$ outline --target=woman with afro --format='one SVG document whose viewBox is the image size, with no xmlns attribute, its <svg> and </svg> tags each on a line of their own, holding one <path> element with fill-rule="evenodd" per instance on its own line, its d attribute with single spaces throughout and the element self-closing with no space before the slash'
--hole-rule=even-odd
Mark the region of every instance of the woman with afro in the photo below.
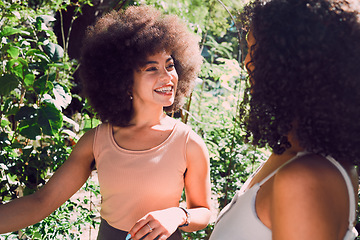
<svg viewBox="0 0 360 240">
<path fill-rule="evenodd" d="M 74 148 L 69 158 L 44 186 L 34 194 L 0 206 L 0 233 L 14 231 L 35 223 L 46 217 L 75 193 L 85 182 L 91 173 L 93 164 L 97 168 L 102 198 L 101 211 L 101 222 L 98 240 L 121 239 L 147 240 L 158 239 L 182 239 L 179 228 L 185 231 L 197 231 L 207 226 L 210 216 L 209 204 L 210 198 L 209 161 L 208 152 L 202 139 L 185 124 L 168 116 L 165 112 L 177 111 L 183 104 L 185 96 L 189 95 L 202 61 L 197 39 L 176 16 L 163 15 L 152 7 L 141 6 L 129 7 L 126 11 L 112 12 L 99 19 L 96 24 L 88 29 L 82 50 L 81 67 L 81 74 L 84 90 L 92 106 L 102 121 L 100 125 L 84 134 Z M 186 199 L 187 208 L 178 207 L 184 187 Z"/>
<path fill-rule="evenodd" d="M 249 49 L 245 62 L 249 75 L 249 109 L 244 119 L 248 139 L 256 146 L 262 147 L 267 145 L 273 150 L 273 154 L 247 181 L 236 195 L 233 200 L 220 214 L 210 240 L 271 240 L 354 240 L 358 233 L 354 227 L 357 203 L 358 179 L 356 168 L 360 161 L 360 33 L 359 14 L 345 1 L 321 0 L 257 0 L 245 7 L 241 15 L 243 22 L 250 22 L 249 32 L 247 38 Z"/>
</svg>

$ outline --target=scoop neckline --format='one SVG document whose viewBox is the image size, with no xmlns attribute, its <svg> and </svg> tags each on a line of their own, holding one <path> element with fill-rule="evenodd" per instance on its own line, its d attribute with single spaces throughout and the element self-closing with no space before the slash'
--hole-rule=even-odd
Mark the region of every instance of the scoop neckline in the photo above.
<svg viewBox="0 0 360 240">
<path fill-rule="evenodd" d="M 132 153 L 145 153 L 153 151 L 160 148 L 168 142 L 172 138 L 175 133 L 178 123 L 178 121 L 175 121 L 175 123 L 168 137 L 162 142 L 158 145 L 154 147 L 148 149 L 138 150 L 134 150 L 128 149 L 121 147 L 116 141 L 112 130 L 112 126 L 109 122 L 108 127 L 108 131 L 110 139 L 114 147 L 119 150 L 123 152 Z"/>
</svg>

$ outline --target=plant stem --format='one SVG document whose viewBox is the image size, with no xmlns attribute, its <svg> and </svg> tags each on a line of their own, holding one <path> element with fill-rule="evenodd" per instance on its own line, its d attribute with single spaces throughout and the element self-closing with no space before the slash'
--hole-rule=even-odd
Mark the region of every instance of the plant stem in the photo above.
<svg viewBox="0 0 360 240">
<path fill-rule="evenodd" d="M 230 16 L 232 20 L 237 31 L 238 41 L 239 47 L 239 51 L 238 62 L 241 63 L 243 61 L 242 56 L 242 52 L 240 48 L 241 44 L 242 32 L 243 31 L 239 29 L 236 24 L 236 20 L 227 7 L 221 0 L 217 0 L 223 7 L 228 13 Z"/>
<path fill-rule="evenodd" d="M 61 31 L 62 39 L 64 50 L 64 52 L 66 52 L 65 45 L 65 38 L 64 29 L 63 20 L 62 9 L 59 10 L 60 19 Z"/>
</svg>

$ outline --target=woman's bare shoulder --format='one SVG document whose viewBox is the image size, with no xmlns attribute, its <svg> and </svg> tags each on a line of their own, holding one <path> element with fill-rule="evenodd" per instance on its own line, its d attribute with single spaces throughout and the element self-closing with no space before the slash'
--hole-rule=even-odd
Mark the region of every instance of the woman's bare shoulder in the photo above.
<svg viewBox="0 0 360 240">
<path fill-rule="evenodd" d="M 340 180 L 344 178 L 338 168 L 329 160 L 323 156 L 315 154 L 307 154 L 302 156 L 301 156 L 287 164 L 278 171 L 275 177 L 278 180 L 282 180 L 291 184 L 298 183 L 307 184 L 325 185 L 327 186 L 331 183 L 340 182 L 345 182 Z M 352 169 L 355 169 L 349 165 L 341 166 L 346 170 L 349 175 L 352 176 Z"/>
<path fill-rule="evenodd" d="M 308 239 L 313 237 L 317 239 L 338 239 L 333 236 L 339 236 L 345 231 L 348 223 L 349 204 L 348 191 L 344 178 L 338 169 L 329 160 L 322 156 L 313 154 L 310 154 L 300 157 L 294 160 L 280 169 L 276 174 L 274 178 L 272 195 L 272 225 L 276 226 L 273 233 L 278 236 L 285 234 L 293 236 L 293 234 L 298 236 L 290 239 Z"/>
</svg>

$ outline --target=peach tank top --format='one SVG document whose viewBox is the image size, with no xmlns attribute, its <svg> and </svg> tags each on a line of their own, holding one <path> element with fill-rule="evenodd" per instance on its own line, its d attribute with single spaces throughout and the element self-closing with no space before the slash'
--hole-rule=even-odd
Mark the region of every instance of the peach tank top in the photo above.
<svg viewBox="0 0 360 240">
<path fill-rule="evenodd" d="M 102 196 L 102 201 L 100 214 L 111 226 L 124 231 L 128 231 L 138 220 L 151 211 L 159 210 L 171 207 L 179 206 L 179 202 L 184 186 L 184 176 L 186 169 L 186 146 L 191 128 L 178 120 L 170 135 L 166 140 L 156 147 L 146 150 L 134 151 L 121 148 L 114 140 L 111 124 L 102 124 L 97 127 L 95 135 L 93 148 L 100 186 L 100 192 Z"/>
</svg>

